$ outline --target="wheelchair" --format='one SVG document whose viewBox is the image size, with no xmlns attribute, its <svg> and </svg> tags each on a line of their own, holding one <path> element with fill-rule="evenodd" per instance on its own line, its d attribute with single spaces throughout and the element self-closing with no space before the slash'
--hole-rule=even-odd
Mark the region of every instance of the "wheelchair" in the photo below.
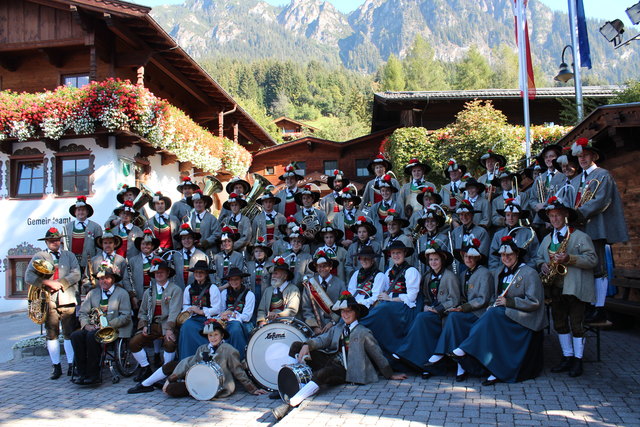
<svg viewBox="0 0 640 427">
<path fill-rule="evenodd" d="M 102 383 L 104 379 L 103 374 L 105 368 L 108 369 L 113 385 L 120 382 L 121 377 L 130 377 L 134 374 L 138 367 L 138 363 L 129 349 L 128 344 L 129 338 L 123 338 L 121 337 L 110 343 L 100 344 L 101 352 L 99 363 L 99 382 Z M 71 380 L 75 382 L 76 375 L 75 370 Z"/>
</svg>

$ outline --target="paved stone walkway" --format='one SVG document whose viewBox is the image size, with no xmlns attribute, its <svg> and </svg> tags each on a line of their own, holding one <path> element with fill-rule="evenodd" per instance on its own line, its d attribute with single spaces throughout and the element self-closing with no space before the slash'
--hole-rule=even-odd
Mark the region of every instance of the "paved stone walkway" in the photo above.
<svg viewBox="0 0 640 427">
<path fill-rule="evenodd" d="M 640 426 L 640 331 L 602 331 L 602 363 L 595 362 L 595 338 L 587 344 L 585 375 L 574 380 L 562 374 L 550 374 L 548 368 L 558 361 L 558 347 L 555 337 L 545 336 L 545 371 L 538 379 L 516 384 L 501 384 L 487 388 L 480 385 L 481 379 L 472 378 L 463 383 L 455 383 L 453 376 L 435 377 L 425 381 L 413 375 L 406 381 L 382 381 L 368 386 L 347 385 L 329 389 L 290 413 L 279 425 L 286 426 L 392 426 L 519 425 L 570 426 L 581 425 L 614 426 Z M 233 425 L 237 427 L 273 424 L 275 421 L 268 410 L 279 402 L 270 400 L 265 396 L 252 396 L 241 390 L 229 398 L 218 401 L 200 402 L 190 399 L 169 399 L 159 391 L 141 395 L 127 395 L 125 390 L 133 385 L 131 378 L 114 385 L 109 380 L 96 389 L 82 389 L 68 382 L 65 376 L 57 381 L 48 380 L 50 365 L 47 357 L 32 357 L 0 364 L 0 424 L 13 426 L 96 426 Z"/>
</svg>

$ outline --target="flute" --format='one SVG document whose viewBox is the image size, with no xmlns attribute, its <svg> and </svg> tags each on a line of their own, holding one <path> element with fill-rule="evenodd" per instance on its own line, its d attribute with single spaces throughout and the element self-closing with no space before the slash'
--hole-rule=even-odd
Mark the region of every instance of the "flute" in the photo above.
<svg viewBox="0 0 640 427">
<path fill-rule="evenodd" d="M 507 293 L 511 286 L 514 282 L 520 270 L 520 268 L 518 268 L 514 274 L 512 279 L 509 283 L 505 289 L 499 296 L 500 297 L 504 297 Z M 492 307 L 496 307 L 497 299 L 496 300 L 492 306 Z"/>
</svg>

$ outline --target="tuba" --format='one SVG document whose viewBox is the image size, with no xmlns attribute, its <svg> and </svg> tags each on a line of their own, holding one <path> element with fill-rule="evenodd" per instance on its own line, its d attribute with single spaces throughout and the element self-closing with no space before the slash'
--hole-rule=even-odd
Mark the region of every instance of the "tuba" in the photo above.
<svg viewBox="0 0 640 427">
<path fill-rule="evenodd" d="M 218 179 L 211 175 L 209 175 L 204 178 L 203 183 L 204 181 L 203 195 L 208 196 L 212 196 L 212 194 L 216 194 L 221 192 L 223 188 L 222 183 Z"/>
<path fill-rule="evenodd" d="M 30 284 L 28 290 L 28 317 L 35 323 L 39 325 L 44 324 L 46 320 L 48 307 L 50 299 L 50 292 L 42 287 L 38 287 Z M 36 259 L 32 261 L 32 265 L 37 274 L 47 279 L 53 275 L 55 268 L 51 262 L 43 259 Z"/>
<path fill-rule="evenodd" d="M 133 224 L 144 230 L 144 228 L 147 219 L 143 212 L 144 207 L 153 199 L 153 192 L 147 185 L 140 183 L 140 192 L 133 202 L 133 208 L 141 214 L 134 219 Z"/>
<path fill-rule="evenodd" d="M 247 206 L 242 209 L 241 213 L 245 216 L 252 220 L 260 213 L 260 208 L 256 202 L 260 196 L 261 196 L 267 191 L 267 187 L 271 185 L 270 181 L 265 178 L 259 174 L 255 173 L 253 175 L 254 179 L 254 183 L 248 195 L 246 195 Z"/>
<path fill-rule="evenodd" d="M 106 317 L 99 307 L 95 307 L 90 310 L 89 316 L 89 320 L 90 324 L 96 325 L 101 328 L 95 333 L 95 339 L 98 343 L 103 344 L 108 344 L 118 339 L 119 335 L 117 330 L 111 326 L 108 325 L 108 321 Z"/>
</svg>

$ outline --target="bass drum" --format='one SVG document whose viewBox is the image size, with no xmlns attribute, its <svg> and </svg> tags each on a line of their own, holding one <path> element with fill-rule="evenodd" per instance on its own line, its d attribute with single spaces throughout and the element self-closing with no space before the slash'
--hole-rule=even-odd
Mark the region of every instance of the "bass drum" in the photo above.
<svg viewBox="0 0 640 427">
<path fill-rule="evenodd" d="M 306 323 L 294 318 L 281 318 L 255 329 L 251 332 L 246 352 L 246 359 L 250 374 L 255 381 L 264 388 L 274 391 L 278 389 L 278 375 L 282 366 L 295 363 L 295 359 L 289 356 L 290 345 L 297 341 L 305 342 L 312 334 L 312 330 Z"/>
<path fill-rule="evenodd" d="M 301 363 L 296 363 L 294 364 L 286 365 L 282 367 L 278 375 L 278 390 L 281 398 L 285 403 L 289 404 L 290 398 L 294 396 L 301 388 L 312 380 L 312 376 L 313 374 L 311 369 L 308 365 Z"/>
<path fill-rule="evenodd" d="M 224 379 L 224 374 L 221 367 L 213 361 L 201 362 L 191 367 L 188 371 L 185 378 L 185 384 L 189 393 L 194 399 L 203 401 L 206 400 L 211 400 L 216 397 L 219 392 L 223 389 Z"/>
</svg>

